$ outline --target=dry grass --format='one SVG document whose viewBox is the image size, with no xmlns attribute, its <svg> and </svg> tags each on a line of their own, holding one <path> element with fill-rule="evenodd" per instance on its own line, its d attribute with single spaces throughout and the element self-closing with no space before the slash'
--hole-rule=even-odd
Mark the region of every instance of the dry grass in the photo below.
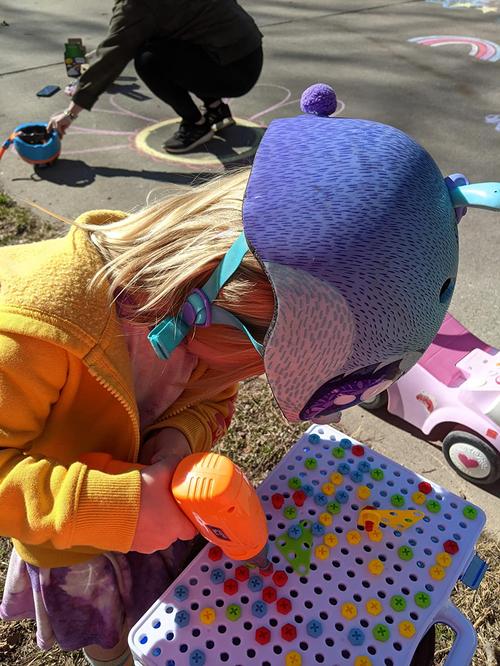
<svg viewBox="0 0 500 666">
<path fill-rule="evenodd" d="M 285 422 L 275 408 L 270 391 L 261 379 L 246 384 L 241 391 L 235 416 L 230 433 L 219 446 L 220 452 L 227 454 L 241 466 L 255 483 L 260 482 L 295 442 L 305 426 L 291 426 Z M 493 537 L 485 535 L 481 538 L 478 545 L 478 552 L 489 564 L 489 569 L 479 589 L 475 592 L 458 585 L 452 600 L 473 623 L 478 633 L 479 645 L 472 666 L 495 666 L 500 663 L 500 544 Z M 57 647 L 43 654 L 36 648 L 34 623 L 30 621 L 21 622 L 0 623 L 0 666 L 84 666 L 85 662 L 80 652 L 63 653 Z M 7 197 L 0 193 L 0 244 L 25 242 L 59 234 L 58 226 L 41 222 L 25 209 L 19 208 Z M 442 666 L 452 640 L 452 633 L 444 627 L 438 629 L 438 639 L 435 666 Z M 9 541 L 0 538 L 0 596 L 3 587 L 10 549 Z"/>
</svg>

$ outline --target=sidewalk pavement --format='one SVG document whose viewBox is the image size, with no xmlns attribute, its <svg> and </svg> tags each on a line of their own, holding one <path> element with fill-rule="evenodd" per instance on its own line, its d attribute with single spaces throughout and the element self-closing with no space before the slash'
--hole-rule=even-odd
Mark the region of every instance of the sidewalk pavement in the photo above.
<svg viewBox="0 0 500 666">
<path fill-rule="evenodd" d="M 0 183 L 14 198 L 38 204 L 69 219 L 90 208 L 136 209 L 150 199 L 189 185 L 201 175 L 220 172 L 239 161 L 249 162 L 266 124 L 276 117 L 297 115 L 301 91 L 316 81 L 332 84 L 342 102 L 339 112 L 344 116 L 366 118 L 394 125 L 414 136 L 431 153 L 444 174 L 463 172 L 473 181 L 500 180 L 500 90 L 498 84 L 500 69 L 500 0 L 272 0 L 241 3 L 252 13 L 264 34 L 265 66 L 258 85 L 247 95 L 230 103 L 240 126 L 226 130 L 205 149 L 192 155 L 170 157 L 161 152 L 161 143 L 175 127 L 174 112 L 148 93 L 130 65 L 112 88 L 101 97 L 92 113 L 83 112 L 64 140 L 62 156 L 54 167 L 35 171 L 9 151 L 0 164 Z M 45 100 L 34 94 L 47 84 L 67 85 L 62 46 L 68 37 L 82 37 L 90 51 L 104 35 L 112 2 L 57 0 L 42 4 L 35 0 L 4 0 L 0 9 L 0 80 L 2 87 L 0 138 L 6 137 L 19 122 L 46 121 L 52 113 L 65 108 L 69 99 L 61 92 Z M 500 216 L 475 209 L 460 223 L 461 267 L 451 311 L 478 336 L 500 347 L 500 330 L 498 313 Z M 500 530 L 499 488 L 479 489 L 466 483 L 449 470 L 438 447 L 357 407 L 343 417 L 346 429 L 384 453 L 486 508 L 491 529 Z"/>
</svg>

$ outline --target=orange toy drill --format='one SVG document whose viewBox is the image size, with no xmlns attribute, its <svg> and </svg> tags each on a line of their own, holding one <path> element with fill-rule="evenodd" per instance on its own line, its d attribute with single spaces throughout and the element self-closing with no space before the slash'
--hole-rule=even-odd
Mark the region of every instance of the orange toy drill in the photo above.
<svg viewBox="0 0 500 666">
<path fill-rule="evenodd" d="M 244 560 L 263 569 L 270 565 L 267 558 L 268 540 L 267 521 L 260 502 L 255 491 L 241 470 L 225 456 L 210 452 L 192 454 L 184 458 L 178 465 L 174 473 L 171 486 L 172 494 L 185 514 L 206 539 L 219 546 L 228 557 L 237 560 Z M 128 471 L 133 467 L 129 464 L 114 460 L 106 453 L 90 453 L 80 459 L 90 467 L 113 474 Z M 134 465 L 139 470 L 142 465 Z"/>
</svg>

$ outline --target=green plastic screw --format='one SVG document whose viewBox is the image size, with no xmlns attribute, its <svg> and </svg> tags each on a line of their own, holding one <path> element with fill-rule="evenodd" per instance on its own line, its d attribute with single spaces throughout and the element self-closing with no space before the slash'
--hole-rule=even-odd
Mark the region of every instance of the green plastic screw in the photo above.
<svg viewBox="0 0 500 666">
<path fill-rule="evenodd" d="M 414 595 L 414 599 L 417 606 L 421 608 L 428 608 L 431 604 L 431 598 L 429 594 L 425 592 L 419 592 Z"/>
<path fill-rule="evenodd" d="M 463 516 L 470 520 L 474 520 L 476 519 L 478 514 L 477 510 L 474 506 L 470 505 L 466 505 L 463 509 Z"/>
<path fill-rule="evenodd" d="M 336 501 L 332 501 L 327 504 L 326 507 L 327 512 L 333 515 L 340 513 L 341 509 L 341 507 L 340 503 Z"/>
<path fill-rule="evenodd" d="M 288 481 L 288 487 L 291 489 L 296 490 L 300 489 L 302 485 L 302 480 L 298 477 L 291 477 Z"/>
<path fill-rule="evenodd" d="M 292 520 L 296 518 L 297 516 L 297 510 L 295 506 L 286 506 L 284 510 L 283 515 L 288 519 Z"/>
<path fill-rule="evenodd" d="M 401 612 L 405 610 L 407 605 L 406 601 L 404 597 L 400 595 L 395 595 L 391 598 L 390 603 L 390 605 L 393 610 L 397 612 Z"/>
<path fill-rule="evenodd" d="M 371 470 L 370 474 L 371 478 L 377 481 L 381 481 L 384 477 L 384 473 L 382 469 L 378 468 L 375 468 Z"/>
<path fill-rule="evenodd" d="M 226 616 L 228 620 L 233 621 L 237 621 L 241 616 L 241 608 L 239 605 L 235 604 L 231 604 L 227 607 L 226 612 Z"/>
<path fill-rule="evenodd" d="M 403 496 L 399 494 L 395 494 L 390 497 L 391 504 L 395 507 L 400 508 L 404 506 L 405 504 L 405 500 Z"/>
<path fill-rule="evenodd" d="M 436 500 L 431 499 L 427 501 L 426 506 L 428 510 L 432 513 L 439 513 L 441 509 L 441 507 L 440 503 Z"/>
<path fill-rule="evenodd" d="M 386 642 L 390 637 L 390 632 L 387 626 L 383 624 L 378 624 L 374 626 L 372 633 L 375 639 L 382 642 Z"/>
<path fill-rule="evenodd" d="M 340 459 L 344 458 L 345 454 L 345 450 L 341 447 L 334 447 L 331 452 L 334 457 L 338 459 Z"/>
<path fill-rule="evenodd" d="M 402 545 L 398 550 L 398 554 L 401 560 L 408 561 L 409 561 L 414 558 L 413 557 L 413 551 L 409 546 L 405 545 Z"/>
<path fill-rule="evenodd" d="M 309 470 L 313 470 L 317 469 L 318 465 L 318 461 L 314 458 L 307 458 L 304 462 L 304 466 Z"/>
</svg>

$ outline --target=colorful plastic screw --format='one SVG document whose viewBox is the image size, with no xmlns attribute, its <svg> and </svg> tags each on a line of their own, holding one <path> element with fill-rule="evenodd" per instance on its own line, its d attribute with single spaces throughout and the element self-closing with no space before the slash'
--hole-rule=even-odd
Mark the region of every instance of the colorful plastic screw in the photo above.
<svg viewBox="0 0 500 666">
<path fill-rule="evenodd" d="M 371 470 L 370 475 L 373 480 L 379 481 L 383 480 L 384 476 L 384 473 L 382 469 L 378 468 L 375 468 Z"/>
<path fill-rule="evenodd" d="M 355 627 L 349 630 L 348 639 L 352 645 L 356 646 L 360 646 L 364 643 L 365 639 L 365 634 L 359 627 Z"/>
<path fill-rule="evenodd" d="M 407 620 L 400 623 L 398 628 L 401 635 L 402 636 L 406 638 L 412 638 L 416 631 L 415 627 L 412 622 L 411 622 Z"/>
<path fill-rule="evenodd" d="M 418 490 L 422 493 L 426 495 L 430 494 L 432 490 L 432 487 L 430 483 L 423 481 L 418 484 Z"/>
<path fill-rule="evenodd" d="M 340 459 L 344 458 L 345 454 L 345 450 L 341 447 L 340 446 L 338 447 L 333 447 L 331 451 L 332 456 L 336 458 L 336 459 Z"/>
<path fill-rule="evenodd" d="M 306 626 L 306 631 L 308 635 L 314 638 L 321 636 L 323 632 L 323 628 L 322 624 L 319 620 L 315 619 L 311 619 Z"/>
<path fill-rule="evenodd" d="M 187 587 L 183 585 L 180 585 L 175 588 L 174 593 L 174 598 L 180 601 L 182 601 L 186 600 L 189 596 L 189 591 Z"/>
<path fill-rule="evenodd" d="M 354 666 L 372 666 L 372 662 L 370 658 L 367 656 L 362 655 L 364 656 L 357 656 L 354 662 Z"/>
<path fill-rule="evenodd" d="M 296 519 L 297 515 L 297 510 L 295 506 L 290 505 L 285 508 L 283 512 L 284 517 L 290 520 Z"/>
<path fill-rule="evenodd" d="M 343 475 L 339 472 L 333 472 L 330 476 L 330 481 L 335 485 L 340 485 L 342 484 L 344 479 Z"/>
<path fill-rule="evenodd" d="M 400 559 L 405 561 L 409 561 L 414 558 L 412 557 L 414 556 L 413 551 L 411 547 L 407 545 L 404 545 L 398 548 L 398 555 Z"/>
<path fill-rule="evenodd" d="M 390 632 L 388 627 L 383 624 L 378 624 L 373 627 L 372 634 L 375 639 L 381 642 L 385 642 L 389 640 L 390 636 Z"/>
<path fill-rule="evenodd" d="M 419 491 L 417 491 L 412 494 L 412 500 L 415 504 L 420 505 L 424 504 L 426 500 L 426 495 Z"/>
<path fill-rule="evenodd" d="M 292 610 L 292 606 L 291 601 L 287 598 L 282 597 L 278 599 L 276 603 L 276 607 L 278 612 L 283 615 L 287 615 Z"/>
<path fill-rule="evenodd" d="M 340 513 L 341 509 L 341 504 L 337 501 L 332 501 L 334 502 L 329 502 L 326 506 L 326 510 L 333 515 Z"/>
<path fill-rule="evenodd" d="M 291 526 L 290 526 L 288 530 L 287 531 L 288 536 L 293 539 L 298 539 L 302 536 L 303 532 L 303 530 L 300 524 L 295 524 Z"/>
<path fill-rule="evenodd" d="M 476 519 L 478 514 L 477 510 L 474 506 L 470 505 L 466 505 L 463 509 L 463 513 L 464 517 L 470 520 L 474 520 Z"/>
<path fill-rule="evenodd" d="M 351 480 L 355 483 L 360 483 L 363 479 L 363 474 L 359 469 L 355 469 L 350 472 L 350 476 Z"/>
<path fill-rule="evenodd" d="M 285 499 L 283 495 L 279 493 L 276 493 L 272 495 L 271 500 L 273 507 L 277 510 L 281 509 L 284 503 Z"/>
<path fill-rule="evenodd" d="M 434 565 L 429 568 L 429 575 L 435 580 L 441 580 L 445 578 L 446 572 L 444 568 L 438 564 Z"/>
<path fill-rule="evenodd" d="M 340 446 L 345 449 L 350 449 L 352 446 L 352 442 L 347 438 L 342 438 L 339 443 L 339 447 Z"/>
<path fill-rule="evenodd" d="M 357 545 L 361 542 L 362 538 L 362 536 L 360 532 L 356 530 L 352 530 L 346 533 L 346 539 L 350 545 Z"/>
<path fill-rule="evenodd" d="M 390 605 L 393 610 L 397 612 L 401 612 L 405 610 L 407 605 L 406 600 L 402 595 L 395 595 L 391 597 L 390 601 Z"/>
<path fill-rule="evenodd" d="M 237 621 L 241 616 L 241 608 L 239 605 L 235 604 L 230 604 L 226 609 L 226 618 L 231 621 Z"/>
<path fill-rule="evenodd" d="M 450 566 L 452 562 L 452 558 L 450 554 L 446 552 L 441 552 L 436 555 L 436 563 L 442 567 L 446 568 Z"/>
<path fill-rule="evenodd" d="M 337 545 L 338 544 L 338 540 L 337 536 L 333 533 L 328 533 L 324 535 L 324 539 L 323 540 L 326 546 L 330 547 L 331 548 Z"/>
<path fill-rule="evenodd" d="M 371 531 L 367 532 L 369 539 L 374 542 L 379 542 L 382 540 L 383 536 L 382 530 L 380 528 L 376 528 L 374 527 Z"/>
<path fill-rule="evenodd" d="M 302 485 L 302 480 L 298 477 L 295 476 L 288 479 L 288 487 L 291 489 L 296 490 L 300 489 Z"/>
<path fill-rule="evenodd" d="M 295 626 L 289 623 L 286 623 L 281 629 L 281 635 L 283 639 L 289 642 L 290 642 L 296 639 L 297 635 L 297 631 Z"/>
<path fill-rule="evenodd" d="M 391 503 L 394 507 L 400 508 L 404 506 L 405 505 L 405 501 L 404 497 L 400 494 L 396 494 L 398 493 L 392 495 L 390 499 Z"/>
<path fill-rule="evenodd" d="M 274 566 L 272 562 L 269 562 L 266 568 L 264 569 L 260 568 L 259 571 L 260 575 L 264 577 L 268 577 L 272 575 L 274 571 Z"/>
<path fill-rule="evenodd" d="M 248 586 L 251 591 L 256 592 L 260 591 L 263 587 L 263 581 L 261 577 L 257 575 L 254 575 L 250 577 L 248 582 Z"/>
<path fill-rule="evenodd" d="M 216 613 L 214 609 L 209 607 L 208 607 L 201 610 L 199 616 L 202 623 L 206 625 L 210 625 L 211 624 L 215 621 L 216 617 Z"/>
<path fill-rule="evenodd" d="M 206 662 L 206 658 L 204 652 L 199 649 L 195 649 L 190 655 L 189 660 L 189 666 L 204 666 Z"/>
<path fill-rule="evenodd" d="M 267 614 L 267 609 L 268 611 L 267 605 L 264 601 L 258 600 L 256 600 L 252 605 L 252 615 L 258 618 L 262 618 L 263 617 Z"/>
<path fill-rule="evenodd" d="M 261 645 L 265 645 L 269 642 L 271 638 L 271 634 L 270 630 L 266 627 L 260 627 L 256 629 L 255 636 L 255 641 Z"/>
<path fill-rule="evenodd" d="M 372 575 L 378 576 L 379 575 L 383 573 L 384 569 L 384 565 L 382 561 L 378 559 L 373 559 L 375 560 L 371 560 L 368 564 L 368 569 Z"/>
<path fill-rule="evenodd" d="M 340 474 L 345 475 L 349 474 L 351 468 L 349 464 L 345 462 L 341 462 L 338 466 L 337 470 Z"/>
<path fill-rule="evenodd" d="M 357 457 L 362 457 L 364 454 L 364 447 L 361 445 L 357 444 L 352 446 L 351 451 L 352 454 Z"/>
<path fill-rule="evenodd" d="M 277 593 L 275 589 L 275 588 L 268 586 L 263 589 L 262 594 L 262 599 L 267 603 L 273 603 L 277 598 Z"/>
<path fill-rule="evenodd" d="M 341 613 L 344 618 L 348 620 L 350 620 L 354 619 L 357 615 L 357 609 L 355 605 L 355 604 L 348 602 L 341 605 Z"/>
<path fill-rule="evenodd" d="M 305 468 L 310 471 L 316 470 L 318 466 L 318 461 L 314 458 L 310 457 L 305 459 L 304 464 Z"/>
<path fill-rule="evenodd" d="M 279 570 L 275 572 L 273 576 L 273 580 L 274 584 L 278 587 L 282 587 L 286 584 L 288 580 L 288 576 L 285 571 Z"/>
<path fill-rule="evenodd" d="M 426 506 L 428 510 L 432 513 L 439 513 L 441 507 L 440 503 L 437 500 L 431 499 L 426 502 Z"/>
<path fill-rule="evenodd" d="M 248 580 L 250 575 L 249 569 L 248 567 L 244 565 L 239 565 L 235 570 L 235 578 L 240 582 L 244 582 Z"/>
<path fill-rule="evenodd" d="M 334 494 L 335 488 L 334 484 L 330 482 L 327 482 L 322 485 L 322 492 L 327 496 Z"/>
<path fill-rule="evenodd" d="M 185 627 L 189 624 L 190 620 L 190 615 L 188 611 L 184 610 L 179 610 L 176 614 L 174 618 L 174 622 L 181 628 Z"/>
<path fill-rule="evenodd" d="M 296 506 L 301 507 L 303 506 L 307 498 L 307 494 L 301 489 L 302 490 L 297 490 L 293 493 L 292 498 Z"/>
<path fill-rule="evenodd" d="M 302 658 L 300 654 L 295 651 L 294 651 L 287 653 L 287 654 L 285 658 L 285 666 L 302 666 Z"/>
<path fill-rule="evenodd" d="M 211 573 L 210 575 L 210 579 L 213 584 L 220 584 L 224 582 L 225 580 L 225 573 L 223 569 L 219 568 L 214 568 Z"/>
<path fill-rule="evenodd" d="M 336 492 L 335 497 L 336 501 L 341 504 L 346 504 L 349 500 L 349 494 L 346 490 L 341 489 Z"/>
<path fill-rule="evenodd" d="M 383 608 L 381 602 L 376 599 L 373 598 L 368 600 L 367 601 L 365 606 L 368 613 L 375 616 L 380 614 L 382 612 Z"/>
<path fill-rule="evenodd" d="M 370 471 L 371 470 L 371 466 L 369 462 L 365 460 L 361 460 L 358 464 L 358 468 L 362 473 L 366 473 Z"/>
<path fill-rule="evenodd" d="M 328 497 L 321 492 L 315 495 L 314 498 L 316 505 L 321 506 L 325 506 L 328 502 Z"/>
<path fill-rule="evenodd" d="M 234 579 L 229 579 L 225 581 L 224 582 L 224 593 L 231 596 L 235 594 L 238 590 L 239 586 L 238 587 L 238 582 Z"/>
<path fill-rule="evenodd" d="M 216 561 L 220 560 L 223 554 L 221 548 L 217 546 L 213 546 L 209 549 L 208 554 L 209 560 Z"/>
<path fill-rule="evenodd" d="M 333 519 L 331 514 L 327 512 L 321 513 L 318 519 L 322 526 L 328 527 L 332 525 Z"/>
<path fill-rule="evenodd" d="M 325 528 L 323 524 L 317 521 L 315 521 L 311 526 L 311 531 L 313 536 L 315 537 L 319 537 L 324 535 L 325 533 Z"/>
<path fill-rule="evenodd" d="M 319 435 L 316 433 L 311 433 L 308 435 L 308 439 L 309 443 L 314 444 L 312 445 L 320 443 L 321 439 Z"/>
<path fill-rule="evenodd" d="M 366 486 L 359 486 L 357 490 L 357 498 L 365 500 L 369 498 L 371 494 L 371 489 Z"/>
<path fill-rule="evenodd" d="M 315 547 L 315 556 L 320 560 L 324 560 L 328 559 L 329 555 L 329 549 L 326 545 L 322 544 Z"/>
<path fill-rule="evenodd" d="M 414 595 L 414 599 L 417 606 L 421 608 L 428 608 L 431 604 L 431 598 L 429 594 L 425 592 L 421 591 L 423 592 L 419 592 Z"/>
<path fill-rule="evenodd" d="M 457 542 L 453 540 L 448 540 L 444 542 L 443 547 L 444 551 L 449 554 L 452 555 L 456 554 L 459 550 L 459 547 Z"/>
<path fill-rule="evenodd" d="M 308 497 L 312 497 L 314 493 L 314 489 L 312 485 L 308 484 L 304 484 L 301 489 L 306 495 Z"/>
</svg>

